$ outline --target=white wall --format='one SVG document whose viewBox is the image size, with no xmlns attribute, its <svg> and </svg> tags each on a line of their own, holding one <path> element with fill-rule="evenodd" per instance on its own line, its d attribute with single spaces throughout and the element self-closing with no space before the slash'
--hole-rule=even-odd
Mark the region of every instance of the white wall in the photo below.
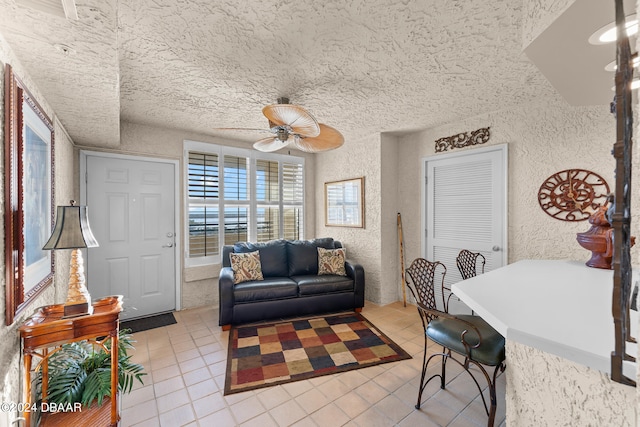
<svg viewBox="0 0 640 427">
<path fill-rule="evenodd" d="M 397 227 L 397 216 L 399 212 L 398 183 L 398 172 L 400 166 L 398 162 L 398 140 L 395 136 L 381 134 L 380 187 L 381 225 L 380 229 L 381 253 L 380 261 L 381 271 L 380 282 L 381 294 L 380 303 L 384 304 L 402 300 L 401 281 L 399 262 L 400 257 Z"/>
<path fill-rule="evenodd" d="M 382 275 L 382 229 L 383 221 L 381 187 L 382 161 L 382 135 L 373 135 L 357 141 L 347 141 L 341 148 L 316 155 L 316 184 L 315 193 L 317 210 L 316 221 L 316 234 L 320 237 L 331 237 L 342 242 L 347 251 L 347 258 L 356 261 L 364 267 L 365 275 L 365 299 L 378 303 L 383 302 Z M 364 211 L 364 228 L 336 227 L 325 227 L 324 198 L 324 182 L 364 177 L 365 198 Z"/>
<path fill-rule="evenodd" d="M 64 302 L 66 298 L 69 269 L 69 251 L 55 251 L 55 272 L 53 284 L 48 287 L 15 318 L 13 325 L 5 325 L 5 263 L 0 264 L 0 316 L 2 324 L 0 328 L 0 396 L 1 402 L 19 402 L 23 401 L 20 391 L 23 382 L 20 355 L 20 341 L 18 328 L 36 308 L 45 305 Z M 55 205 L 68 204 L 71 199 L 78 199 L 74 195 L 73 143 L 62 126 L 56 118 L 55 113 L 9 47 L 2 35 L 0 36 L 0 117 L 4 117 L 4 82 L 5 64 L 10 64 L 15 75 L 19 77 L 28 90 L 53 122 L 55 143 L 55 170 L 54 192 Z M 9 426 L 17 416 L 17 413 L 0 412 L 0 426 Z M 4 216 L 4 186 L 0 191 L 0 202 Z M 4 141 L 4 127 L 0 126 L 0 141 Z M 4 243 L 4 229 L 0 226 L 0 240 Z M 0 162 L 0 170 L 3 174 L 4 158 Z M 0 150 L 3 156 L 5 150 Z"/>
</svg>

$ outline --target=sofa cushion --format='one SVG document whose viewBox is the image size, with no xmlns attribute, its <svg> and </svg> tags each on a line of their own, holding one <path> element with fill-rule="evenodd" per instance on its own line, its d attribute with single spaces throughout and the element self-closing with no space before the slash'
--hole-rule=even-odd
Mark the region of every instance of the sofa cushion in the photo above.
<svg viewBox="0 0 640 427">
<path fill-rule="evenodd" d="M 287 242 L 288 276 L 305 275 L 318 275 L 318 255 L 317 248 L 320 247 L 327 249 L 334 249 L 334 242 L 333 238 L 321 238 L 312 240 L 296 240 Z"/>
<path fill-rule="evenodd" d="M 234 283 L 236 284 L 248 281 L 260 281 L 264 279 L 262 273 L 260 255 L 258 251 L 246 253 L 234 253 L 230 254 L 230 260 L 234 278 Z"/>
<path fill-rule="evenodd" d="M 255 301 L 276 300 L 297 297 L 298 287 L 294 281 L 285 277 L 278 278 L 270 278 L 260 281 L 243 282 L 234 286 L 234 299 L 236 303 L 246 303 Z"/>
<path fill-rule="evenodd" d="M 317 248 L 318 254 L 318 275 L 328 275 L 332 274 L 335 275 L 346 276 L 345 264 L 346 252 L 344 248 L 332 249 L 325 249 L 321 247 Z"/>
<path fill-rule="evenodd" d="M 252 252 L 257 250 L 260 254 L 262 269 L 262 273 L 264 277 L 284 277 L 288 276 L 286 241 L 281 239 L 261 243 L 241 242 L 234 244 L 233 251 L 236 253 L 243 253 Z"/>
<path fill-rule="evenodd" d="M 305 275 L 303 276 L 293 276 L 291 279 L 297 283 L 298 287 L 299 296 L 353 291 L 354 287 L 354 283 L 352 279 L 345 276 L 332 275 L 314 276 Z"/>
</svg>

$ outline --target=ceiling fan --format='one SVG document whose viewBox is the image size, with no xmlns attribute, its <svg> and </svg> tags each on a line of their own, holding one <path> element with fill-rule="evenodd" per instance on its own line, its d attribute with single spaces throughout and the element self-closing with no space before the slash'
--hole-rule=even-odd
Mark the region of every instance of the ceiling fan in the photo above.
<svg viewBox="0 0 640 427">
<path fill-rule="evenodd" d="M 293 104 L 289 104 L 289 98 L 280 97 L 275 104 L 265 106 L 262 111 L 269 122 L 269 129 L 245 129 L 272 133 L 271 136 L 261 139 L 254 143 L 253 147 L 257 150 L 265 152 L 273 152 L 290 145 L 302 151 L 312 153 L 321 152 L 335 149 L 343 145 L 344 141 L 343 135 L 333 127 L 320 123 L 303 107 Z"/>
</svg>

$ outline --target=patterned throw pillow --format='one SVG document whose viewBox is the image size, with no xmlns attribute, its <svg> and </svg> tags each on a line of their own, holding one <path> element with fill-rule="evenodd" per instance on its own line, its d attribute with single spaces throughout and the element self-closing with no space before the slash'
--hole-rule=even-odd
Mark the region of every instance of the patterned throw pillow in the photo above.
<svg viewBox="0 0 640 427">
<path fill-rule="evenodd" d="M 230 253 L 230 261 L 234 276 L 234 283 L 237 284 L 247 281 L 260 280 L 264 280 L 262 272 L 259 251 L 253 251 L 255 252 L 243 253 Z"/>
<path fill-rule="evenodd" d="M 345 266 L 346 252 L 345 248 L 331 249 L 326 249 L 319 247 L 317 248 L 318 254 L 318 275 L 337 275 L 346 276 Z"/>
</svg>

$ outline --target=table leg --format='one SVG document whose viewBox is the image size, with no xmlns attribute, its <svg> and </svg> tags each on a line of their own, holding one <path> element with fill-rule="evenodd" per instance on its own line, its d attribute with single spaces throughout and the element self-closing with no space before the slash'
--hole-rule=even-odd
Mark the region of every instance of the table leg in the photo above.
<svg viewBox="0 0 640 427">
<path fill-rule="evenodd" d="M 43 356 L 41 368 L 42 372 L 42 401 L 45 402 L 47 401 L 48 393 L 48 349 L 44 348 L 42 351 Z"/>
<path fill-rule="evenodd" d="M 114 334 L 112 331 L 111 342 L 111 423 L 112 427 L 117 427 L 119 417 L 118 410 L 118 381 L 119 377 L 118 368 L 118 331 L 116 330 Z"/>
<path fill-rule="evenodd" d="M 31 369 L 32 355 L 29 353 L 25 353 L 23 358 L 24 360 L 24 366 L 25 372 L 24 376 L 25 380 L 24 393 L 24 402 L 26 407 L 22 414 L 25 419 L 25 426 L 30 427 L 31 425 L 31 373 L 30 375 Z"/>
</svg>

